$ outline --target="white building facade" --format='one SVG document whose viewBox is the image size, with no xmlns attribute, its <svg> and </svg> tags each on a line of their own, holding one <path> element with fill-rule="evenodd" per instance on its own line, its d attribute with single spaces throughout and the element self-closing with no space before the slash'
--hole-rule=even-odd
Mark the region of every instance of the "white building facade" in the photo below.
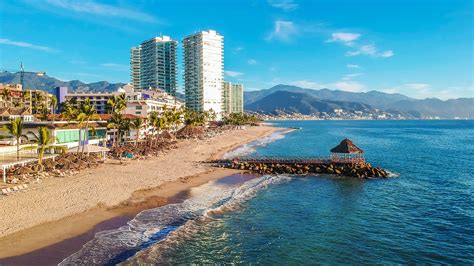
<svg viewBox="0 0 474 266">
<path fill-rule="evenodd" d="M 200 32 L 187 37 L 183 39 L 184 57 L 184 80 L 186 100 L 186 107 L 195 111 L 213 111 L 217 114 L 217 118 L 220 119 L 223 111 L 223 90 L 222 90 L 224 74 L 223 53 L 223 37 L 214 30 Z"/>
</svg>

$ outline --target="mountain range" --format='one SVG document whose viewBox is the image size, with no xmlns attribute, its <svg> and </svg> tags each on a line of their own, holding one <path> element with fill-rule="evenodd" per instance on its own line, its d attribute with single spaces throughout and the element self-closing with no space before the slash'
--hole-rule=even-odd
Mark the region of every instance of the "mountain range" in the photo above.
<svg viewBox="0 0 474 266">
<path fill-rule="evenodd" d="M 245 110 L 268 113 L 272 110 L 285 110 L 291 112 L 304 114 L 308 115 L 319 112 L 324 112 L 329 109 L 342 109 L 347 111 L 379 110 L 395 114 L 401 114 L 407 117 L 414 118 L 441 117 L 439 118 L 474 118 L 474 98 L 464 98 L 445 100 L 445 101 L 434 98 L 421 99 L 416 99 L 400 94 L 394 94 L 377 91 L 361 92 L 350 92 L 337 90 L 323 89 L 318 90 L 301 88 L 301 87 L 280 84 L 269 89 L 254 91 L 248 91 L 244 93 Z"/>
<path fill-rule="evenodd" d="M 51 93 L 55 87 L 61 86 L 65 86 L 73 91 L 82 92 L 110 92 L 115 91 L 119 88 L 126 84 L 122 83 L 110 83 L 106 81 L 102 81 L 91 83 L 85 83 L 78 80 L 66 81 L 62 81 L 47 75 L 38 75 L 35 73 L 30 73 L 24 72 L 24 85 L 25 89 L 38 89 L 50 92 Z M 4 72 L 0 72 L 0 83 L 20 83 L 20 72 L 13 73 L 6 71 L 2 71 Z"/>
<path fill-rule="evenodd" d="M 358 92 L 350 92 L 338 90 L 322 89 L 318 90 L 280 84 L 268 89 L 244 92 L 245 109 L 250 111 L 266 113 L 274 113 L 278 110 L 286 110 L 284 112 L 305 114 L 309 115 L 321 112 L 328 112 L 340 109 L 350 112 L 371 112 L 379 110 L 412 118 L 438 117 L 443 118 L 474 118 L 474 98 L 466 98 L 452 99 L 443 101 L 435 98 L 416 99 L 400 94 L 385 93 L 380 91 Z M 62 81 L 47 75 L 37 75 L 33 73 L 24 73 L 24 84 L 26 89 L 39 89 L 52 92 L 54 87 L 67 86 L 71 91 L 84 92 L 112 92 L 124 85 L 124 83 L 110 83 L 106 81 L 102 81 L 91 83 L 85 83 L 78 80 Z M 20 83 L 20 73 L 12 73 L 4 70 L 0 75 L 0 83 Z M 179 99 L 184 100 L 184 94 L 176 93 Z"/>
</svg>

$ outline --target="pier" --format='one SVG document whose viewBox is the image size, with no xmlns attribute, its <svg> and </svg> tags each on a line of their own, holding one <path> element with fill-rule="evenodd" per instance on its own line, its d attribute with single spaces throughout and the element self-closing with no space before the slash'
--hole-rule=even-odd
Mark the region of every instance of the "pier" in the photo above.
<svg viewBox="0 0 474 266">
<path fill-rule="evenodd" d="M 370 163 L 366 162 L 363 156 L 363 150 L 354 145 L 349 139 L 344 139 L 339 145 L 331 149 L 331 155 L 327 157 L 294 157 L 272 156 L 264 156 L 238 157 L 226 160 L 215 161 L 211 162 L 222 167 L 243 170 L 256 173 L 265 174 L 295 174 L 299 175 L 312 174 L 331 174 L 365 179 L 376 178 L 385 178 L 389 176 L 388 172 L 381 168 L 377 167 L 373 167 Z"/>
</svg>

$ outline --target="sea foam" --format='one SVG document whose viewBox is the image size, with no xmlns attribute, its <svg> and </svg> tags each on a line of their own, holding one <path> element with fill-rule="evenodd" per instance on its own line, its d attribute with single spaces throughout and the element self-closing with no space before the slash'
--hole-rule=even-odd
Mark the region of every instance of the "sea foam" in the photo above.
<svg viewBox="0 0 474 266">
<path fill-rule="evenodd" d="M 117 229 L 98 232 L 93 239 L 84 245 L 82 249 L 62 261 L 59 265 L 69 265 L 84 264 L 91 265 L 116 264 L 133 256 L 138 252 L 156 244 L 155 249 L 160 249 L 188 234 L 192 234 L 196 222 L 201 223 L 222 213 L 240 208 L 241 204 L 253 197 L 260 191 L 273 184 L 289 181 L 290 177 L 280 176 L 264 176 L 252 179 L 242 184 L 234 185 L 222 185 L 215 181 L 199 187 L 193 192 L 191 197 L 183 202 L 143 211 L 125 225 Z"/>
</svg>

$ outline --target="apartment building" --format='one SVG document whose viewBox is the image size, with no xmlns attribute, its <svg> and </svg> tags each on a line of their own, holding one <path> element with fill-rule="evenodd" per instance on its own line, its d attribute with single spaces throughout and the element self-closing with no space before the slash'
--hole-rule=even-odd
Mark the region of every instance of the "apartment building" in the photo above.
<svg viewBox="0 0 474 266">
<path fill-rule="evenodd" d="M 243 113 L 243 85 L 241 84 L 233 84 L 230 82 L 224 82 L 223 87 L 223 111 L 225 114 L 234 113 Z"/>
<path fill-rule="evenodd" d="M 184 81 L 186 100 L 186 107 L 195 111 L 208 111 L 213 110 L 217 115 L 220 120 L 223 109 L 223 100 L 222 102 L 223 93 L 222 89 L 224 72 L 223 65 L 223 37 L 214 30 L 209 30 L 196 33 L 183 39 L 184 57 Z"/>
<path fill-rule="evenodd" d="M 147 90 L 150 89 L 160 89 L 174 96 L 176 92 L 177 82 L 177 68 L 176 64 L 177 58 L 177 41 L 172 40 L 169 36 L 163 36 L 161 37 L 155 37 L 141 43 L 139 46 L 131 48 L 131 82 L 135 89 Z"/>
</svg>

